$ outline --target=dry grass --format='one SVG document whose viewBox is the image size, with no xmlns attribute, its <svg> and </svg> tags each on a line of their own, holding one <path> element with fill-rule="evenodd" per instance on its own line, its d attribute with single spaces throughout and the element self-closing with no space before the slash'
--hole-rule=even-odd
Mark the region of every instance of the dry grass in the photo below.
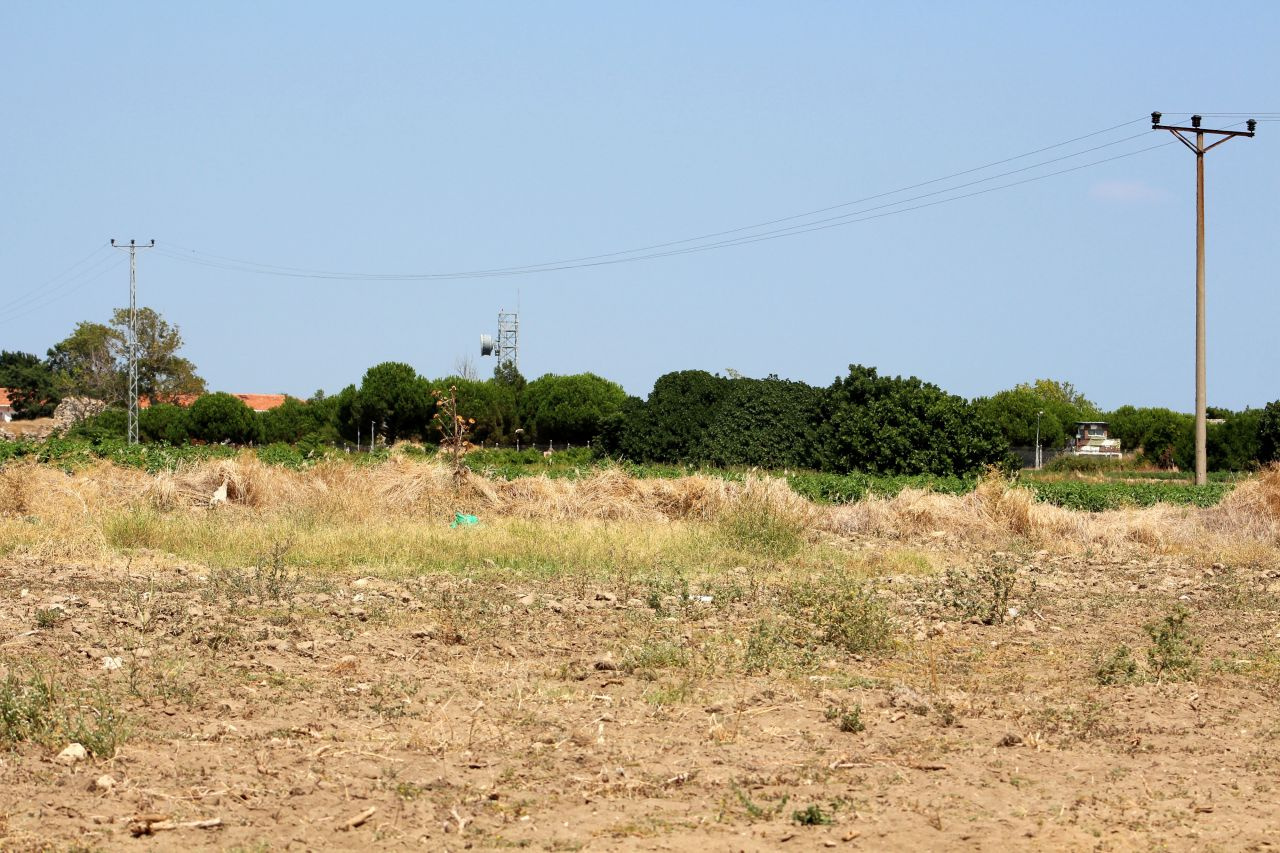
<svg viewBox="0 0 1280 853">
<path fill-rule="evenodd" d="M 1252 562 L 1272 554 L 1280 538 L 1280 468 L 1274 467 L 1242 483 L 1217 507 L 1205 509 L 1165 506 L 1087 514 L 1035 502 L 1030 493 L 991 476 L 970 494 L 958 497 L 907 488 L 892 498 L 870 498 L 848 506 L 819 507 L 798 496 L 778 478 L 750 477 L 739 483 L 701 475 L 674 479 L 636 479 L 612 468 L 576 480 L 532 477 L 508 481 L 469 475 L 457 486 L 446 466 L 399 457 L 371 467 L 333 461 L 302 471 L 267 465 L 248 453 L 236 459 L 206 462 L 155 475 L 102 463 L 71 475 L 55 468 L 29 463 L 11 464 L 0 470 L 0 523 L 6 533 L 0 551 L 22 550 L 43 557 L 89 556 L 108 544 L 148 546 L 171 553 L 194 555 L 199 547 L 230 555 L 246 551 L 219 540 L 229 535 L 264 547 L 279 541 L 306 542 L 358 563 L 363 548 L 368 559 L 419 564 L 422 554 L 454 547 L 436 530 L 456 512 L 474 513 L 509 537 L 545 540 L 543 550 L 558 542 L 562 553 L 583 547 L 597 557 L 628 548 L 657 560 L 671 548 L 738 551 L 760 559 L 786 559 L 805 541 L 877 539 L 904 542 L 964 543 L 984 549 L 1018 544 L 1061 554 L 1141 551 L 1219 557 L 1225 553 Z M 213 497 L 224 486 L 227 503 L 214 506 Z M 672 523 L 680 528 L 664 535 L 654 532 Z M 536 529 L 520 528 L 518 521 L 535 523 Z"/>
</svg>

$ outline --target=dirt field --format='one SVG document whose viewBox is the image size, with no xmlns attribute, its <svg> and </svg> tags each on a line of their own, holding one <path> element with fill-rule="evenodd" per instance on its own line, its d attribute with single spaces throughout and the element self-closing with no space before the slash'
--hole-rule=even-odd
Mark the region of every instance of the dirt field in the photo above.
<svg viewBox="0 0 1280 853">
<path fill-rule="evenodd" d="M 246 464 L 163 482 L 134 472 L 12 469 L 0 476 L 0 840 L 3 849 L 606 849 L 610 850 L 937 849 L 1244 850 L 1280 845 L 1280 571 L 1274 477 L 1223 510 L 1153 510 L 1079 520 L 1066 511 L 1018 506 L 999 489 L 970 500 L 916 495 L 839 510 L 800 506 L 773 483 L 726 492 L 707 485 L 600 484 L 470 485 L 481 527 L 448 528 L 439 483 L 405 492 L 417 469 L 302 475 L 270 474 Z M 347 498 L 324 508 L 303 484 L 349 476 Z M 231 485 L 228 504 L 208 504 L 219 481 Z M 561 516 L 576 493 L 580 518 Z M 62 754 L 75 741 L 87 755 Z"/>
</svg>

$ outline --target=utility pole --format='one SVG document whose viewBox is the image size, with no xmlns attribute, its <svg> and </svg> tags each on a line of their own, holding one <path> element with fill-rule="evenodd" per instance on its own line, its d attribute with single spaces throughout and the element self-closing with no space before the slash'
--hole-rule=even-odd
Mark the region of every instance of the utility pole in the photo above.
<svg viewBox="0 0 1280 853">
<path fill-rule="evenodd" d="M 110 242 L 112 247 L 128 250 L 130 257 L 130 286 L 128 343 L 129 363 L 128 390 L 128 443 L 134 445 L 139 444 L 138 413 L 137 324 L 136 287 L 136 250 L 155 247 L 154 238 L 147 245 L 138 245 L 136 240 L 131 239 L 128 245 L 118 244 L 113 238 Z"/>
<path fill-rule="evenodd" d="M 1165 125 L 1161 124 L 1162 112 L 1152 112 L 1152 129 L 1169 131 L 1197 156 L 1196 185 L 1196 345 L 1195 484 L 1200 487 L 1207 484 L 1207 424 L 1205 288 L 1205 219 L 1204 196 L 1204 154 L 1234 137 L 1241 136 L 1251 138 L 1255 135 L 1256 121 L 1250 118 L 1246 123 L 1247 131 L 1203 128 L 1201 115 L 1192 115 L 1190 127 Z M 1222 137 L 1206 146 L 1205 141 L 1206 134 Z M 1194 143 L 1183 134 L 1195 134 Z"/>
<path fill-rule="evenodd" d="M 1035 452 L 1035 469 L 1038 470 L 1042 467 L 1042 459 L 1040 435 L 1041 419 L 1043 415 L 1043 409 L 1037 412 Z"/>
</svg>

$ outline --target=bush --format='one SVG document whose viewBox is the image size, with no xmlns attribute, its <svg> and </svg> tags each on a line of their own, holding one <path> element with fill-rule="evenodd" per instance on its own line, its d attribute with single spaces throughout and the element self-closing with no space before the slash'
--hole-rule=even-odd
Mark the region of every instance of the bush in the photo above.
<svg viewBox="0 0 1280 853">
<path fill-rule="evenodd" d="M 534 440 L 540 443 L 556 442 L 583 445 L 599 436 L 604 422 L 618 413 L 626 399 L 626 392 L 617 384 L 590 373 L 565 376 L 547 374 L 527 384 L 520 396 L 520 419 Z"/>
<path fill-rule="evenodd" d="M 242 400 L 230 394 L 220 392 L 201 396 L 191 405 L 188 416 L 192 436 L 211 443 L 228 442 L 238 444 L 249 443 L 259 439 L 258 421 L 254 412 Z"/>
<path fill-rule="evenodd" d="M 128 413 L 124 409 L 116 408 L 109 408 L 96 415 L 85 419 L 72 426 L 68 431 L 67 436 L 84 438 L 94 442 L 98 442 L 115 438 L 122 439 L 127 438 L 128 428 Z"/>
<path fill-rule="evenodd" d="M 1188 622 L 1191 612 L 1182 605 L 1177 605 L 1172 612 L 1159 621 L 1143 626 L 1153 644 L 1148 650 L 1148 661 L 1152 674 L 1157 680 L 1184 681 L 1195 677 L 1197 670 L 1196 658 L 1201 648 L 1201 642 L 1192 636 Z"/>
<path fill-rule="evenodd" d="M 875 369 L 851 364 L 848 376 L 836 380 L 827 393 L 822 428 L 819 434 L 822 468 L 831 471 L 867 471 L 883 474 L 962 475 L 1002 462 L 1009 448 L 996 426 L 969 402 L 916 378 L 879 377 Z"/>
<path fill-rule="evenodd" d="M 792 617 L 810 624 L 816 628 L 820 641 L 852 654 L 889 650 L 893 645 L 893 625 L 885 607 L 861 580 L 842 571 L 829 571 L 816 579 L 800 583 L 787 590 L 782 605 Z"/>
<path fill-rule="evenodd" d="M 176 446 L 187 442 L 190 436 L 189 413 L 185 408 L 171 404 L 160 403 L 141 410 L 139 414 L 139 435 L 142 440 L 153 442 L 163 442 Z"/>
</svg>

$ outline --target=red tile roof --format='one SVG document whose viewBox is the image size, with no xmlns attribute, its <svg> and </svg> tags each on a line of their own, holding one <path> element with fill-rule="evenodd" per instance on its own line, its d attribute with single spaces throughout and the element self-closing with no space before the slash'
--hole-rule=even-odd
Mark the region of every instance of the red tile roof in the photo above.
<svg viewBox="0 0 1280 853">
<path fill-rule="evenodd" d="M 287 396 L 283 394 L 232 394 L 242 400 L 252 409 L 259 412 L 271 410 L 283 404 Z M 167 402 L 185 407 L 189 406 L 201 395 L 193 394 L 182 394 L 158 402 Z M 140 398 L 139 403 L 140 408 L 147 408 L 152 404 L 145 398 Z"/>
</svg>

